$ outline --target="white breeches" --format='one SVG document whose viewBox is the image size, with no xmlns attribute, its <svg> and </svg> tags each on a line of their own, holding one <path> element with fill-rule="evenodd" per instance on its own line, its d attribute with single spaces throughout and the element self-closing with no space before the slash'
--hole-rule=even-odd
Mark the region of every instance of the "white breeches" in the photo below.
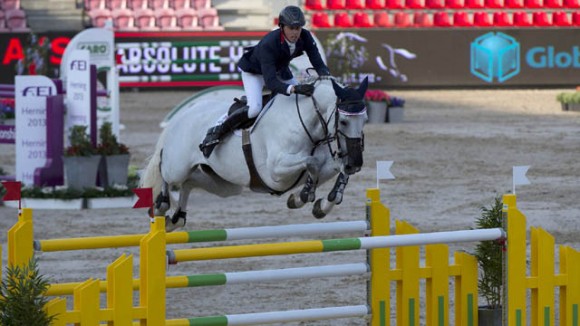
<svg viewBox="0 0 580 326">
<path fill-rule="evenodd" d="M 243 83 L 244 89 L 247 99 L 249 108 L 248 113 L 248 118 L 253 118 L 257 117 L 260 112 L 262 108 L 262 91 L 265 85 L 265 82 L 263 76 L 259 74 L 254 74 L 242 71 L 241 70 L 241 75 Z M 296 80 L 294 78 L 282 82 L 293 85 L 298 84 Z"/>
</svg>

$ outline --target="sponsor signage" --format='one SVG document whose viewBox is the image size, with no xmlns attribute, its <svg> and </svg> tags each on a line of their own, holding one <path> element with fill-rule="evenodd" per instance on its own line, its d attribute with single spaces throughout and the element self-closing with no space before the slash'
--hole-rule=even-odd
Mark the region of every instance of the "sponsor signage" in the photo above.
<svg viewBox="0 0 580 326">
<path fill-rule="evenodd" d="M 234 84 L 241 85 L 241 78 L 237 68 L 237 62 L 243 54 L 245 47 L 255 45 L 268 32 L 264 31 L 256 32 L 203 32 L 155 33 L 116 33 L 115 38 L 118 60 L 119 81 L 121 87 L 164 87 L 187 86 L 208 86 Z"/>
<path fill-rule="evenodd" d="M 47 111 L 47 97 L 57 95 L 57 88 L 52 80 L 44 76 L 16 76 L 15 80 L 16 118 L 15 122 L 16 134 L 16 179 L 22 182 L 26 186 L 32 186 L 34 183 L 34 173 L 36 168 L 42 167 L 46 164 L 47 144 L 46 123 Z"/>
<path fill-rule="evenodd" d="M 72 51 L 68 58 L 68 64 L 63 68 L 67 70 L 66 91 L 66 101 L 67 109 L 65 123 L 65 129 L 67 136 L 69 130 L 76 125 L 88 126 L 87 130 L 90 130 L 91 122 L 91 115 L 90 62 L 90 51 L 77 49 Z M 65 137 L 66 142 L 65 146 L 69 146 L 69 138 Z"/>
</svg>

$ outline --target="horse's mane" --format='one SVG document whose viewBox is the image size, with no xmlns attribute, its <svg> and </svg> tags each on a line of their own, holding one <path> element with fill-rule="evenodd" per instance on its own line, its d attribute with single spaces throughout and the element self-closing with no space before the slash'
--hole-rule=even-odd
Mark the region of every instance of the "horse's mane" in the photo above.
<svg viewBox="0 0 580 326">
<path fill-rule="evenodd" d="M 339 86 L 344 87 L 346 86 L 340 82 L 339 79 L 333 76 L 326 75 L 324 76 L 310 76 L 304 79 L 301 83 L 302 84 L 309 84 L 314 83 L 318 81 L 327 80 L 334 80 Z"/>
</svg>

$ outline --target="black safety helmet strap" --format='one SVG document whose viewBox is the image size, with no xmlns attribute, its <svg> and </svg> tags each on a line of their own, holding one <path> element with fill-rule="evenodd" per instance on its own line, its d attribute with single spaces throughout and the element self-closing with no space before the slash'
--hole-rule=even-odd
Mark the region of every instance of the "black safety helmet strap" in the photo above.
<svg viewBox="0 0 580 326">
<path fill-rule="evenodd" d="M 294 27 L 303 27 L 305 24 L 305 17 L 302 11 L 299 7 L 295 6 L 287 6 L 280 12 L 279 17 L 279 25 L 289 26 Z"/>
</svg>

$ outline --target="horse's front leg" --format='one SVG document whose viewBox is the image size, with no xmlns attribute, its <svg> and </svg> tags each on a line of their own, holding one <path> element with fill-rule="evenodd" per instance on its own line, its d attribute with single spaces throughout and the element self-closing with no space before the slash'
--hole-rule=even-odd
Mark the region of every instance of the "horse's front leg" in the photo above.
<svg viewBox="0 0 580 326">
<path fill-rule="evenodd" d="M 315 217 L 320 219 L 325 217 L 332 209 L 334 205 L 338 205 L 342 202 L 344 190 L 349 180 L 349 176 L 345 173 L 341 172 L 338 176 L 333 187 L 329 193 L 326 199 L 322 198 L 317 200 L 314 205 L 312 213 Z"/>
<path fill-rule="evenodd" d="M 296 192 L 291 194 L 288 198 L 287 203 L 287 207 L 292 209 L 299 208 L 305 205 L 306 203 L 315 201 L 316 195 L 316 188 L 318 184 L 319 179 L 320 165 L 317 159 L 311 156 L 306 162 L 306 166 L 307 176 L 306 181 L 302 189 Z"/>
</svg>

